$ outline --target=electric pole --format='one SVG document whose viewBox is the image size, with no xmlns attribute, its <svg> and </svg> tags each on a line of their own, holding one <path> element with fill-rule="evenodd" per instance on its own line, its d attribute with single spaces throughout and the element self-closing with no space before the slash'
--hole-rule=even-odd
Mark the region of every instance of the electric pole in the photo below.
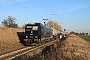
<svg viewBox="0 0 90 60">
<path fill-rule="evenodd" d="M 44 25 L 46 25 L 46 21 L 50 19 L 43 19 L 44 21 Z"/>
</svg>

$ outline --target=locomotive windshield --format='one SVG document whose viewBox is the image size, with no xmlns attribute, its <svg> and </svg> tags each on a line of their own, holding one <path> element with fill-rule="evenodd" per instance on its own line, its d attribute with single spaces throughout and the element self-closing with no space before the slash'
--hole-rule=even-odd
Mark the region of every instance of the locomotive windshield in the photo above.
<svg viewBox="0 0 90 60">
<path fill-rule="evenodd" d="M 38 30 L 38 26 L 33 26 L 32 30 Z"/>
<path fill-rule="evenodd" d="M 32 28 L 32 26 L 26 26 L 26 28 Z"/>
</svg>

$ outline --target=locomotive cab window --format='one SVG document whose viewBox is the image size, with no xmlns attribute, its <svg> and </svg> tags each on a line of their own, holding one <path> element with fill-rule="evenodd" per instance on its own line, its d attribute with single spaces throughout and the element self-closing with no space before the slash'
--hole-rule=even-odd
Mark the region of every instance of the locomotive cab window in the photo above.
<svg viewBox="0 0 90 60">
<path fill-rule="evenodd" d="M 32 26 L 26 26 L 26 28 L 32 28 Z"/>
<path fill-rule="evenodd" d="M 33 26 L 32 30 L 38 30 L 38 26 Z"/>
</svg>

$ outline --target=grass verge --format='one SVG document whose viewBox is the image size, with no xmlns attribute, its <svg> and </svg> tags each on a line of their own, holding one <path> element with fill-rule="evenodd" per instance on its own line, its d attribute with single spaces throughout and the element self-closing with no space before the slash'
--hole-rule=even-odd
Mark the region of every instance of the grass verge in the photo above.
<svg viewBox="0 0 90 60">
<path fill-rule="evenodd" d="M 90 42 L 90 35 L 76 35 L 84 39 L 89 42 Z"/>
</svg>

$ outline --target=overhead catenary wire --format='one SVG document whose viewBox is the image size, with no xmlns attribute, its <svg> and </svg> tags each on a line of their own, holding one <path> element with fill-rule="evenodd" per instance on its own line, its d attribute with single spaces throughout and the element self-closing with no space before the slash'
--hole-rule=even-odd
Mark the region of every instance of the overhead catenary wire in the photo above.
<svg viewBox="0 0 90 60">
<path fill-rule="evenodd" d="M 44 17 L 38 14 L 26 7 L 19 3 L 14 0 L 12 0 L 13 2 L 24 8 L 38 16 L 43 18 Z"/>
<path fill-rule="evenodd" d="M 43 8 L 43 6 L 35 0 L 33 0 L 33 2 L 36 6 L 40 7 L 43 11 L 47 13 L 48 12 L 50 11 L 47 11 L 48 9 Z M 30 1 L 31 1 L 32 0 L 30 0 Z"/>
<path fill-rule="evenodd" d="M 29 2 L 35 3 L 33 2 L 30 0 L 29 0 L 30 2 L 27 1 L 27 0 L 26 1 L 26 3 L 27 3 L 32 7 L 35 8 L 35 11 L 36 10 L 44 16 L 44 14 L 36 8 L 35 7 L 36 6 L 34 6 L 31 4 L 29 4 L 31 3 Z"/>
<path fill-rule="evenodd" d="M 45 3 L 45 2 L 41 0 L 41 2 L 39 3 L 35 0 L 28 0 L 34 3 L 35 5 L 39 7 L 43 10 L 45 11 L 43 12 L 49 13 L 46 15 L 49 15 L 55 12 Z M 42 4 L 41 5 L 41 3 L 42 3 Z M 43 8 L 43 6 L 44 6 L 44 7 Z M 44 18 L 45 18 L 45 17 L 44 16 Z"/>
<path fill-rule="evenodd" d="M 54 13 L 54 11 L 50 8 L 48 4 L 45 4 L 47 3 L 43 0 L 40 1 L 47 7 L 49 11 Z"/>
<path fill-rule="evenodd" d="M 49 13 L 50 14 L 55 12 L 44 2 L 46 1 L 41 0 L 41 4 L 42 2 L 45 7 L 46 5 L 46 8 L 45 8 L 39 3 L 35 0 L 30 0 L 26 1 L 28 4 L 30 3 L 28 1 L 32 2 L 34 5 L 39 6 L 37 7 L 43 10 L 43 11 L 47 13 L 48 11 Z M 31 3 L 30 5 L 32 5 Z M 36 8 L 35 7 L 35 9 L 36 9 Z M 38 10 L 38 9 L 37 8 L 37 10 Z M 40 12 L 40 11 L 39 10 L 39 12 Z M 45 17 L 45 16 L 44 15 L 44 17 Z"/>
</svg>

